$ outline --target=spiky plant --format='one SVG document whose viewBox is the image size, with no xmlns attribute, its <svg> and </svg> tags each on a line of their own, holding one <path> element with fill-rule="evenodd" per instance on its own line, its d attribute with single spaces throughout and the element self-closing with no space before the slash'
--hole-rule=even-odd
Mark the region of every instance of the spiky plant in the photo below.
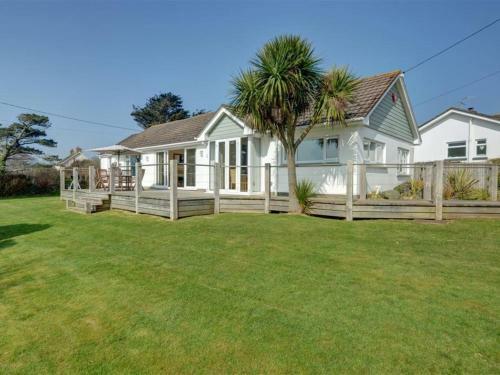
<svg viewBox="0 0 500 375">
<path fill-rule="evenodd" d="M 233 81 L 233 96 L 231 104 L 233 111 L 245 120 L 248 126 L 261 133 L 265 133 L 278 137 L 287 155 L 288 171 L 289 212 L 301 212 L 296 193 L 297 182 L 295 158 L 297 148 L 313 127 L 320 123 L 345 124 L 347 105 L 353 101 L 358 81 L 346 68 L 334 68 L 325 73 L 320 67 L 320 59 L 316 57 L 311 44 L 299 36 L 287 35 L 277 37 L 264 45 L 251 62 L 251 68 L 240 73 Z M 298 124 L 304 124 L 305 119 L 306 125 L 302 127 L 300 133 L 296 132 Z"/>
<path fill-rule="evenodd" d="M 301 213 L 308 214 L 312 206 L 312 202 L 311 198 L 315 195 L 315 186 L 312 181 L 308 180 L 302 180 L 297 183 L 295 192 L 296 194 Z"/>
<path fill-rule="evenodd" d="M 445 198 L 450 199 L 469 199 L 473 191 L 475 186 L 479 181 L 473 177 L 470 171 L 466 169 L 455 169 L 457 170 L 452 170 L 447 174 L 444 189 L 444 194 Z"/>
</svg>

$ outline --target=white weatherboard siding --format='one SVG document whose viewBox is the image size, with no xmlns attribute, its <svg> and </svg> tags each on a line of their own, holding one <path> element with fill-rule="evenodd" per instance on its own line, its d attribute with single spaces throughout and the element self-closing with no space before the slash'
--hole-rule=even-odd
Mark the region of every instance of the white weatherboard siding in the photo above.
<svg viewBox="0 0 500 375">
<path fill-rule="evenodd" d="M 415 161 L 422 162 L 448 159 L 448 143 L 466 141 L 466 157 L 455 159 L 462 161 L 473 162 L 487 159 L 500 158 L 500 123 L 498 123 L 470 116 L 465 113 L 460 113 L 452 112 L 433 124 L 426 126 L 421 130 L 422 144 L 415 148 Z M 487 147 L 487 152 L 486 157 L 478 156 L 476 152 L 476 141 L 481 139 L 486 139 Z"/>
</svg>

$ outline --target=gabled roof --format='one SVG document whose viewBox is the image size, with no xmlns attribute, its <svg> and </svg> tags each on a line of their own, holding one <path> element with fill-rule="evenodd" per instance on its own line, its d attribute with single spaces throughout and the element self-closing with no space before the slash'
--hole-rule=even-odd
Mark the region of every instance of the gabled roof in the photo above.
<svg viewBox="0 0 500 375">
<path fill-rule="evenodd" d="M 456 107 L 451 107 L 449 108 L 430 119 L 426 122 L 420 125 L 419 130 L 421 131 L 426 129 L 438 121 L 446 116 L 451 113 L 456 113 L 465 115 L 474 118 L 478 118 L 483 120 L 492 122 L 500 125 L 500 115 L 489 115 L 472 110 L 464 109 Z"/>
<path fill-rule="evenodd" d="M 357 119 L 367 117 L 386 92 L 401 74 L 401 70 L 397 70 L 390 72 L 376 75 L 368 77 L 360 78 L 354 97 L 353 102 L 348 105 L 346 112 L 346 119 Z M 300 125 L 304 125 L 308 123 L 311 117 L 311 113 L 309 112 L 304 115 L 299 121 Z"/>
<path fill-rule="evenodd" d="M 215 112 L 210 112 L 189 118 L 152 126 L 140 133 L 134 134 L 122 140 L 117 144 L 132 148 L 138 148 L 162 145 L 173 144 L 188 142 L 194 142 L 196 138 L 214 116 Z"/>
<path fill-rule="evenodd" d="M 355 100 L 348 106 L 347 110 L 348 118 L 366 117 L 371 111 L 394 82 L 401 74 L 400 70 L 390 72 L 369 77 L 362 78 L 359 80 L 359 84 L 355 94 Z"/>
<path fill-rule="evenodd" d="M 203 139 L 203 136 L 216 121 L 215 116 L 223 114 L 221 113 L 229 110 L 223 106 L 216 112 L 211 112 L 186 119 L 174 121 L 163 124 L 153 126 L 140 133 L 134 134 L 122 140 L 118 144 L 131 148 L 140 148 L 182 143 L 193 142 L 198 138 Z M 400 70 L 390 72 L 376 75 L 369 77 L 361 78 L 355 93 L 355 100 L 347 107 L 347 119 L 358 119 L 367 117 L 388 90 L 402 74 Z M 305 123 L 308 121 L 309 116 L 306 114 L 301 122 Z"/>
</svg>

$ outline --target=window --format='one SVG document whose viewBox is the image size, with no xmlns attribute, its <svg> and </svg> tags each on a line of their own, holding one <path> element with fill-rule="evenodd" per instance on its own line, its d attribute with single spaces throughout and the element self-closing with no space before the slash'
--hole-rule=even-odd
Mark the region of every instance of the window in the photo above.
<svg viewBox="0 0 500 375">
<path fill-rule="evenodd" d="M 401 148 L 398 148 L 398 166 L 397 168 L 398 174 L 403 175 L 408 175 L 409 173 L 409 166 L 406 164 L 409 164 L 409 150 Z"/>
<path fill-rule="evenodd" d="M 363 145 L 363 149 L 365 162 L 378 163 L 383 163 L 384 159 L 383 153 L 385 144 L 370 140 L 364 140 Z"/>
<path fill-rule="evenodd" d="M 237 186 L 236 185 L 237 166 L 236 163 L 236 142 L 237 141 L 233 140 L 229 142 L 229 189 L 235 190 Z"/>
<path fill-rule="evenodd" d="M 486 156 L 487 152 L 487 143 L 486 139 L 479 139 L 477 140 L 476 141 L 476 156 Z"/>
<path fill-rule="evenodd" d="M 324 139 L 305 139 L 299 144 L 297 151 L 297 162 L 308 162 L 319 161 L 323 160 L 323 155 Z"/>
<path fill-rule="evenodd" d="M 466 141 L 460 141 L 458 142 L 452 142 L 448 143 L 448 150 L 447 154 L 449 159 L 456 158 L 466 158 Z"/>
<path fill-rule="evenodd" d="M 248 166 L 247 168 L 248 162 L 248 138 L 241 138 L 240 149 L 240 166 L 241 164 L 240 173 L 240 191 L 244 192 L 248 191 Z"/>
<path fill-rule="evenodd" d="M 165 185 L 165 153 L 163 152 L 157 152 L 156 155 L 156 184 L 159 185 Z"/>
<path fill-rule="evenodd" d="M 306 139 L 302 141 L 297 150 L 296 155 L 296 160 L 298 163 L 325 162 L 338 162 L 338 138 L 319 138 L 317 139 Z M 286 152 L 283 147 L 281 150 L 282 159 L 282 163 L 287 164 L 287 157 Z"/>
<path fill-rule="evenodd" d="M 186 152 L 186 186 L 190 187 L 194 187 L 195 185 L 196 169 L 196 149 L 187 149 Z"/>
<path fill-rule="evenodd" d="M 215 156 L 216 148 L 215 141 L 211 141 L 209 145 L 209 164 L 212 166 L 215 164 Z M 210 167 L 209 166 L 210 184 L 210 190 L 214 190 L 214 182 L 215 172 L 214 167 Z"/>
<path fill-rule="evenodd" d="M 221 173 L 220 189 L 225 189 L 225 178 L 226 170 L 225 141 L 219 141 L 218 144 L 218 158 L 219 164 L 222 166 Z"/>
<path fill-rule="evenodd" d="M 325 159 L 331 161 L 331 160 L 338 161 L 338 139 L 336 138 L 327 138 L 326 141 Z"/>
</svg>

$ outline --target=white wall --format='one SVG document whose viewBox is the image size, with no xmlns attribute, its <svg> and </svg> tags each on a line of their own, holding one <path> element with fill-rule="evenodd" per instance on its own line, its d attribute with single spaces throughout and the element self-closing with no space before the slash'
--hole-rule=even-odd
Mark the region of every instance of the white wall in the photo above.
<svg viewBox="0 0 500 375">
<path fill-rule="evenodd" d="M 413 173 L 413 168 L 408 168 L 401 173 L 398 170 L 398 148 L 409 150 L 409 163 L 413 163 L 414 159 L 414 155 L 415 145 L 391 136 L 377 132 L 370 128 L 364 127 L 359 130 L 358 134 L 359 140 L 358 149 L 361 156 L 361 162 L 363 162 L 363 139 L 373 140 L 384 144 L 384 153 L 383 164 L 387 164 L 387 166 L 379 167 L 370 167 L 369 161 L 364 161 L 367 165 L 367 174 L 366 178 L 367 182 L 367 192 L 384 191 L 392 190 L 397 186 L 409 180 Z M 358 191 L 356 185 L 355 192 Z"/>
<path fill-rule="evenodd" d="M 447 159 L 447 142 L 466 141 L 467 147 L 467 157 L 463 160 L 469 162 L 478 161 L 476 153 L 476 139 L 487 139 L 487 159 L 500 158 L 500 125 L 480 119 L 471 117 L 466 114 L 451 113 L 439 121 L 421 131 L 422 144 L 415 148 L 415 161 L 423 162 L 428 161 L 443 160 Z"/>
</svg>

